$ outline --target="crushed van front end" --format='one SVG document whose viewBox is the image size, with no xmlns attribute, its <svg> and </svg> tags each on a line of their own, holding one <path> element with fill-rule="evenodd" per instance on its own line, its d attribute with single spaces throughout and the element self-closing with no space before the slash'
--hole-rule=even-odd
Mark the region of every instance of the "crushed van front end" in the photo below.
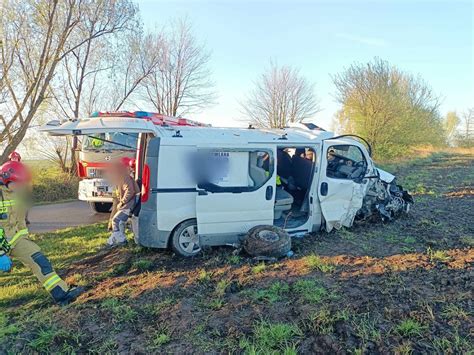
<svg viewBox="0 0 474 355">
<path fill-rule="evenodd" d="M 377 169 L 379 177 L 371 179 L 370 180 L 368 189 L 362 203 L 362 206 L 357 213 L 356 218 L 359 220 L 365 220 L 371 218 L 378 218 L 385 222 L 390 221 L 404 213 L 408 213 L 412 204 L 414 204 L 414 198 L 400 185 L 398 185 L 395 176 L 386 172 L 381 169 Z"/>
</svg>

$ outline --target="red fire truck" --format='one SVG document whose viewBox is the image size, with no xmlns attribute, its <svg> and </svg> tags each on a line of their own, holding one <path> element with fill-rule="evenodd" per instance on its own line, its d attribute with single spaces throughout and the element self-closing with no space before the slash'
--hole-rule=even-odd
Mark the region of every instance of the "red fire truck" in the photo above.
<svg viewBox="0 0 474 355">
<path fill-rule="evenodd" d="M 108 164 L 115 159 L 126 156 L 131 157 L 135 157 L 138 143 L 138 134 L 132 133 L 111 132 L 88 136 L 84 136 L 82 142 L 78 158 L 78 172 L 80 179 L 78 195 L 79 200 L 87 201 L 95 212 L 102 213 L 106 213 L 110 211 L 112 204 L 112 194 L 113 188 L 104 178 L 104 172 Z M 208 125 L 187 119 L 167 116 L 156 113 L 140 111 L 131 112 L 127 111 L 119 112 L 94 112 L 91 117 L 124 117 L 139 118 L 151 121 L 153 124 L 163 126 L 208 126 Z"/>
</svg>

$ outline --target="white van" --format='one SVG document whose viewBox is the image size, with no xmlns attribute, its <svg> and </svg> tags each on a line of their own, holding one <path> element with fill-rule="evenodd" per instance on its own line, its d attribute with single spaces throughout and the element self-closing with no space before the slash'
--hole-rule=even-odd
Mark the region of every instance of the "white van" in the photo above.
<svg viewBox="0 0 474 355">
<path fill-rule="evenodd" d="M 176 253 L 185 256 L 197 255 L 203 246 L 234 245 L 253 227 L 259 225 L 273 225 L 283 228 L 291 235 L 303 235 L 310 232 L 351 226 L 356 216 L 363 218 L 377 213 L 387 220 L 402 211 L 407 211 L 412 200 L 409 194 L 394 183 L 394 176 L 375 167 L 370 155 L 370 147 L 351 137 L 343 136 L 337 137 L 312 125 L 299 124 L 280 130 L 254 129 L 156 125 L 150 119 L 129 117 L 96 117 L 83 120 L 51 123 L 40 129 L 54 135 L 93 135 L 104 132 L 138 133 L 136 178 L 142 187 L 138 242 L 145 247 L 162 248 L 172 247 Z"/>
</svg>

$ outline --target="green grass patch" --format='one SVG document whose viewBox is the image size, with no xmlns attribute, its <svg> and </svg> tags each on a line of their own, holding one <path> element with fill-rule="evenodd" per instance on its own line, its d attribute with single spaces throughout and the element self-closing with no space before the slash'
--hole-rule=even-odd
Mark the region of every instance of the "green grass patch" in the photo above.
<svg viewBox="0 0 474 355">
<path fill-rule="evenodd" d="M 270 354 L 274 353 L 287 354 L 296 354 L 297 352 L 296 348 L 300 338 L 303 334 L 299 327 L 297 325 L 290 323 L 272 323 L 265 321 L 260 321 L 254 326 L 253 333 L 253 337 L 249 339 L 245 339 L 240 342 L 240 347 L 245 353 L 252 354 Z"/>
<path fill-rule="evenodd" d="M 335 267 L 335 266 L 329 263 L 324 261 L 318 256 L 314 254 L 312 254 L 302 258 L 303 261 L 310 270 L 318 270 L 322 272 L 326 273 L 334 271 Z"/>
<path fill-rule="evenodd" d="M 269 303 L 273 303 L 281 301 L 288 293 L 290 289 L 289 285 L 286 283 L 281 281 L 277 281 L 273 283 L 268 287 L 256 290 L 249 291 L 245 291 L 242 293 L 249 293 L 252 298 L 257 301 L 264 301 Z"/>
<path fill-rule="evenodd" d="M 169 309 L 175 304 L 177 303 L 177 300 L 171 297 L 168 297 L 163 300 L 157 303 L 150 303 L 143 306 L 142 311 L 143 314 L 154 316 L 158 316 L 164 313 Z"/>
<path fill-rule="evenodd" d="M 426 327 L 417 321 L 409 318 L 400 322 L 395 328 L 396 333 L 397 333 L 404 337 L 408 337 L 421 336 Z"/>
<path fill-rule="evenodd" d="M 153 261 L 146 259 L 139 259 L 141 260 L 137 260 L 132 263 L 132 267 L 142 272 L 151 270 L 153 267 Z"/>
<path fill-rule="evenodd" d="M 257 274 L 261 273 L 265 271 L 266 267 L 265 263 L 262 262 L 257 265 L 253 267 L 252 268 L 252 273 Z"/>
<path fill-rule="evenodd" d="M 238 255 L 232 255 L 234 254 L 227 256 L 227 262 L 231 265 L 239 265 L 242 261 L 242 257 Z"/>
<path fill-rule="evenodd" d="M 441 314 L 442 317 L 447 319 L 451 319 L 455 318 L 460 319 L 465 319 L 467 320 L 470 316 L 470 312 L 467 311 L 460 307 L 456 305 L 451 303 L 443 307 Z"/>
<path fill-rule="evenodd" d="M 123 301 L 116 298 L 110 298 L 101 302 L 101 308 L 112 314 L 114 323 L 120 324 L 126 322 L 132 322 L 136 320 L 139 313 L 130 306 Z"/>
<path fill-rule="evenodd" d="M 443 262 L 448 262 L 452 259 L 451 258 L 445 251 L 441 250 L 434 250 L 429 247 L 428 246 L 427 253 L 427 254 L 431 262 L 440 262 L 445 263 Z"/>
<path fill-rule="evenodd" d="M 200 269 L 197 278 L 198 282 L 202 283 L 206 283 L 210 281 L 212 277 L 212 275 L 211 273 L 206 271 L 205 269 Z"/>
<path fill-rule="evenodd" d="M 153 338 L 151 342 L 151 346 L 148 348 L 151 350 L 155 350 L 160 348 L 171 341 L 171 335 L 168 329 L 164 328 L 155 333 Z"/>
<path fill-rule="evenodd" d="M 73 353 L 75 348 L 77 348 L 78 344 L 80 343 L 79 334 L 75 333 L 50 325 L 50 326 L 41 327 L 36 330 L 34 334 L 32 339 L 28 341 L 27 346 L 32 350 L 39 353 L 50 353 L 52 344 L 61 349 L 61 353 Z"/>
<path fill-rule="evenodd" d="M 470 236 L 462 236 L 460 239 L 461 242 L 466 245 L 470 247 L 474 247 L 474 237 Z"/>
<path fill-rule="evenodd" d="M 337 322 L 342 321 L 347 321 L 349 318 L 348 312 L 345 310 L 331 311 L 328 307 L 324 307 L 320 309 L 311 313 L 303 322 L 305 328 L 313 333 L 318 334 L 331 334 L 334 330 L 334 326 Z"/>
<path fill-rule="evenodd" d="M 322 286 L 321 286 L 312 280 L 298 280 L 292 285 L 292 289 L 296 295 L 298 295 L 304 302 L 313 303 L 318 303 L 328 298 L 329 294 L 327 290 Z"/>
<path fill-rule="evenodd" d="M 14 335 L 14 334 L 18 333 L 20 329 L 18 327 L 16 324 L 10 324 L 9 320 L 5 314 L 1 313 L 0 314 L 0 341 L 2 341 L 8 336 Z"/>
<path fill-rule="evenodd" d="M 372 316 L 370 313 L 365 313 L 354 316 L 351 322 L 354 328 L 355 334 L 365 342 L 370 341 L 375 342 L 379 342 L 381 339 L 381 332 L 376 320 Z"/>
</svg>

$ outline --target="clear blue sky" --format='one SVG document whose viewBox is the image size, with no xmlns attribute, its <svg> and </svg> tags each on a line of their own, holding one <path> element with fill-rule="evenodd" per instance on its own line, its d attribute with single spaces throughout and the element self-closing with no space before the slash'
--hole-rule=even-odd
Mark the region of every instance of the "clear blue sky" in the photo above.
<svg viewBox="0 0 474 355">
<path fill-rule="evenodd" d="M 365 62 L 377 56 L 387 60 L 405 70 L 422 76 L 443 98 L 442 113 L 452 110 L 462 111 L 474 104 L 474 94 L 473 3 L 469 1 L 248 1 L 161 1 L 143 0 L 138 2 L 146 28 L 151 29 L 172 19 L 186 16 L 192 24 L 195 35 L 213 53 L 210 65 L 218 94 L 218 104 L 192 117 L 218 125 L 236 125 L 243 118 L 238 103 L 272 59 L 279 64 L 288 64 L 299 68 L 301 73 L 316 84 L 316 91 L 323 109 L 313 121 L 327 127 L 339 106 L 334 100 L 334 87 L 331 80 L 331 75 L 339 72 L 354 61 Z"/>
</svg>

